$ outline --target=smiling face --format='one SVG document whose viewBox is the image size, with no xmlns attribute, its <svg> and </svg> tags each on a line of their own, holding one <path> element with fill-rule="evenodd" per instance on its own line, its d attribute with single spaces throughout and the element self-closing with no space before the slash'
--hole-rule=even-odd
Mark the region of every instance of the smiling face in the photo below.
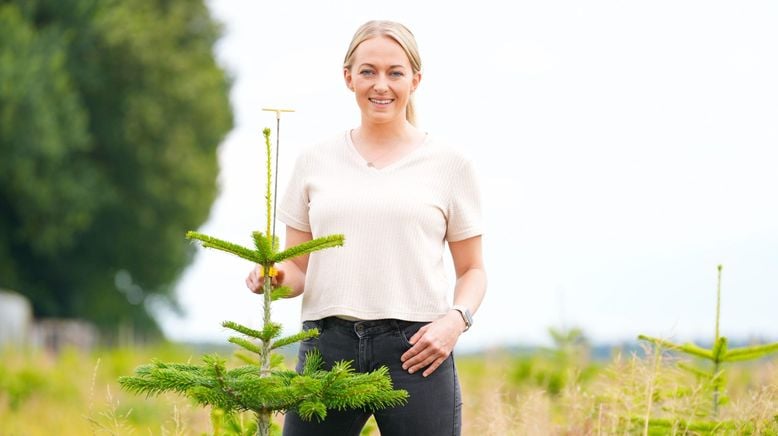
<svg viewBox="0 0 778 436">
<path fill-rule="evenodd" d="M 344 68 L 344 76 L 347 86 L 355 92 L 356 99 L 361 111 L 363 123 L 404 123 L 406 118 L 406 110 L 411 94 L 419 84 L 421 77 L 421 73 L 413 71 L 408 57 L 401 46 L 394 40 L 385 36 L 380 36 L 364 40 L 354 52 L 350 68 Z"/>
</svg>

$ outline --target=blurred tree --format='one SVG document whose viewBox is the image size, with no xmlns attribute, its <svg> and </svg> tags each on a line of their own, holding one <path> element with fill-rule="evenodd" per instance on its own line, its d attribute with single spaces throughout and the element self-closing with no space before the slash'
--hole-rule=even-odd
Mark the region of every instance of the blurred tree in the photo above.
<svg viewBox="0 0 778 436">
<path fill-rule="evenodd" d="M 163 300 L 176 307 L 171 291 L 176 279 L 192 259 L 194 249 L 184 238 L 185 230 L 199 227 L 206 219 L 217 192 L 217 146 L 232 126 L 228 78 L 215 62 L 213 48 L 220 30 L 201 0 L 0 0 L 0 286 L 20 291 L 31 299 L 37 316 L 80 316 L 105 327 L 131 322 L 138 331 L 159 332 L 148 311 L 151 304 Z"/>
</svg>

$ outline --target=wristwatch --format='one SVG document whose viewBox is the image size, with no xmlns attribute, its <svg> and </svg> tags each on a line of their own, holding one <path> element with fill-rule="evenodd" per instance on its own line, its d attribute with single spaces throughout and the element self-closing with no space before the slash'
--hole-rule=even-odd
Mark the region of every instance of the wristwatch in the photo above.
<svg viewBox="0 0 778 436">
<path fill-rule="evenodd" d="M 473 319 L 471 314 L 469 310 L 466 306 L 462 305 L 455 305 L 450 309 L 458 311 L 461 315 L 466 325 L 465 329 L 463 332 L 468 330 L 473 324 Z"/>
</svg>

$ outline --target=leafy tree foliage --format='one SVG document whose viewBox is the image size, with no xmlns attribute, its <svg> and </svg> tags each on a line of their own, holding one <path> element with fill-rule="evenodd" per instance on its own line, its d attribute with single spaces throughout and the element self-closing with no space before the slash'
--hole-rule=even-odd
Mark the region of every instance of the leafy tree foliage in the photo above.
<svg viewBox="0 0 778 436">
<path fill-rule="evenodd" d="M 193 256 L 193 248 L 184 238 L 184 230 L 201 226 L 217 193 L 217 146 L 233 124 L 228 100 L 229 80 L 215 62 L 212 50 L 220 31 L 201 0 L 0 0 L 0 286 L 20 291 L 31 299 L 37 316 L 81 316 L 104 326 L 131 321 L 139 330 L 157 331 L 148 313 L 149 302 L 163 300 L 173 304 L 172 285 Z"/>
</svg>

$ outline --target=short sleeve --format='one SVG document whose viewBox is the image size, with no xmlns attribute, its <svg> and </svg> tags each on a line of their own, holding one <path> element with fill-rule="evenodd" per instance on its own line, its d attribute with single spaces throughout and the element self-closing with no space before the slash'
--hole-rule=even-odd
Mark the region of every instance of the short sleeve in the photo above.
<svg viewBox="0 0 778 436">
<path fill-rule="evenodd" d="M 452 178 L 447 220 L 446 241 L 455 242 L 477 236 L 482 234 L 481 199 L 479 185 L 476 173 L 471 162 L 464 159 Z"/>
<path fill-rule="evenodd" d="M 308 176 L 305 163 L 305 155 L 301 155 L 297 159 L 286 190 L 282 199 L 279 205 L 278 214 L 279 220 L 289 226 L 301 231 L 310 232 L 311 230 L 309 218 L 309 200 L 308 191 L 306 187 L 306 180 Z"/>
</svg>

